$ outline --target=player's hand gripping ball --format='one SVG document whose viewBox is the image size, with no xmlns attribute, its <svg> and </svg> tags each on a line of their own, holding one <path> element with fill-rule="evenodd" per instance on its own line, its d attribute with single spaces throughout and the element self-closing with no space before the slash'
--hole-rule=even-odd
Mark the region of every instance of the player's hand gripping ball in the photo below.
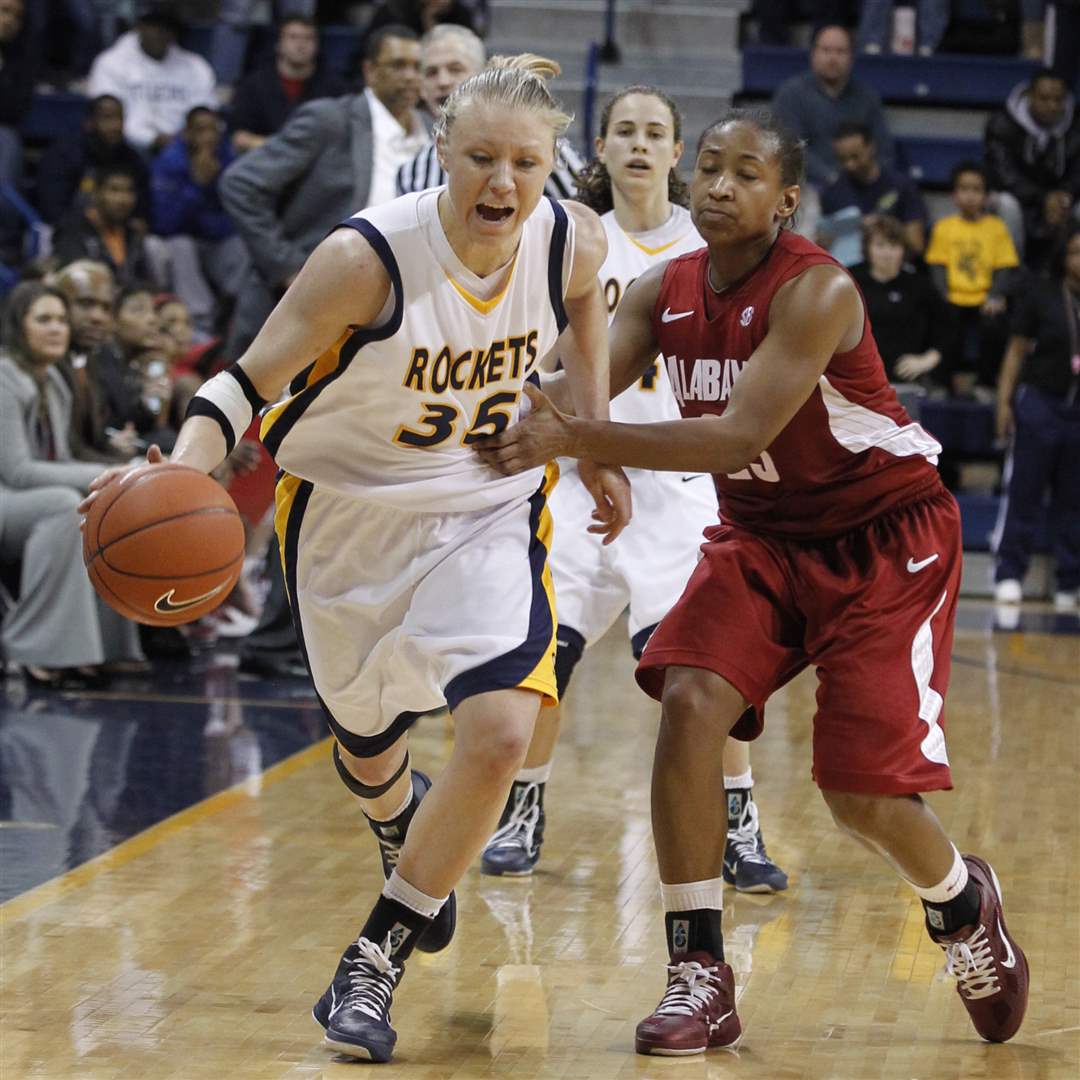
<svg viewBox="0 0 1080 1080">
<path fill-rule="evenodd" d="M 244 527 L 230 495 L 213 478 L 183 465 L 164 463 L 140 467 L 105 486 L 87 509 L 83 532 L 84 563 L 96 591 L 116 612 L 143 624 L 167 627 L 188 623 L 214 610 L 226 599 L 241 574 L 244 557 Z"/>
</svg>

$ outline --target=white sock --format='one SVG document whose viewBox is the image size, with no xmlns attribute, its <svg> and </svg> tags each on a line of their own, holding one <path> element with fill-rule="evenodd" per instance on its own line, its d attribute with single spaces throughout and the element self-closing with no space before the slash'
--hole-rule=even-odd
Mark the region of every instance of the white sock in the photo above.
<svg viewBox="0 0 1080 1080">
<path fill-rule="evenodd" d="M 369 819 L 378 823 L 384 823 L 392 820 L 397 817 L 405 811 L 411 803 L 413 798 L 413 791 L 410 773 L 410 784 L 406 795 L 399 807 L 386 817 L 376 817 L 365 810 L 364 812 Z"/>
<path fill-rule="evenodd" d="M 552 760 L 549 760 L 547 763 L 529 768 L 524 768 L 519 771 L 515 778 L 515 782 L 526 783 L 545 783 L 549 780 L 552 770 Z"/>
<path fill-rule="evenodd" d="M 736 776 L 731 776 L 725 775 L 723 779 L 725 789 L 749 789 L 753 787 L 752 769 L 748 767 L 745 772 Z"/>
<path fill-rule="evenodd" d="M 674 884 L 660 883 L 661 895 L 665 912 L 678 911 L 688 911 L 702 909 L 722 910 L 724 885 L 722 876 L 718 878 L 694 882 Z"/>
<path fill-rule="evenodd" d="M 909 882 L 918 896 L 927 902 L 941 904 L 949 901 L 960 895 L 967 886 L 969 878 L 968 869 L 955 845 L 953 845 L 954 859 L 952 867 L 944 879 L 937 884 L 929 887 L 921 887 Z"/>
<path fill-rule="evenodd" d="M 398 902 L 419 914 L 425 917 L 433 919 L 438 913 L 449 897 L 437 898 L 426 895 L 405 881 L 395 869 L 387 880 L 382 891 L 382 895 Z"/>
</svg>

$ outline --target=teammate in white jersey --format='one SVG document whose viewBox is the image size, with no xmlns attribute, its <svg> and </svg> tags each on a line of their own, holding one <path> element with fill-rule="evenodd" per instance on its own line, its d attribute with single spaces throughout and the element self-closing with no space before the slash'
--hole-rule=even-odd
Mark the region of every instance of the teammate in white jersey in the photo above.
<svg viewBox="0 0 1080 1080">
<path fill-rule="evenodd" d="M 313 1009 L 334 1051 L 378 1061 L 389 1060 L 397 1037 L 388 1020 L 391 997 L 414 946 L 434 952 L 448 944 L 454 928 L 453 887 L 490 836 L 526 751 L 542 701 L 556 702 L 554 604 L 546 559 L 552 530 L 547 500 L 558 472 L 553 464 L 510 479 L 484 467 L 471 446 L 516 421 L 524 383 L 559 336 L 577 410 L 594 417 L 608 416 L 606 310 L 596 274 L 607 251 L 603 231 L 593 211 L 541 197 L 556 145 L 569 120 L 545 84 L 559 66 L 540 57 L 524 56 L 493 62 L 454 91 L 435 130 L 449 186 L 403 198 L 345 221 L 316 249 L 241 361 L 199 389 L 172 460 L 207 471 L 218 463 L 264 401 L 288 382 L 291 392 L 264 415 L 263 437 L 284 472 L 277 489 L 277 522 L 287 586 L 302 648 L 335 737 L 334 762 L 380 839 L 387 882 L 357 939 L 346 949 L 332 983 Z M 435 784 L 409 767 L 406 731 L 416 715 L 446 702 L 455 716 L 455 749 Z M 596 531 L 613 540 L 629 519 L 629 487 L 621 470 L 579 469 L 596 502 Z"/>
<path fill-rule="evenodd" d="M 696 562 L 704 528 L 717 520 L 716 496 L 709 475 L 630 470 L 634 494 L 634 520 L 615 545 L 606 546 L 586 531 L 593 504 L 571 458 L 559 461 L 562 479 L 550 505 L 557 526 L 551 560 L 558 615 L 556 670 L 560 699 L 585 648 L 599 640 L 628 605 L 631 648 L 637 659 L 656 625 L 680 596 Z M 650 266 L 704 246 L 686 208 L 688 189 L 675 170 L 682 151 L 680 114 L 673 100 L 655 87 L 633 86 L 620 91 L 603 109 L 595 157 L 579 179 L 579 198 L 599 213 L 608 241 L 608 253 L 599 275 L 611 317 L 628 286 Z M 541 713 L 523 769 L 518 773 L 499 824 L 482 855 L 482 870 L 490 875 L 530 875 L 539 858 L 545 823 L 544 796 L 559 728 L 559 709 L 554 707 Z M 768 858 L 760 833 L 747 742 L 729 739 L 723 758 L 728 811 L 728 835 L 723 870 L 725 879 L 741 891 L 774 892 L 787 888 L 787 875 Z M 660 358 L 637 383 L 610 402 L 611 419 L 632 423 L 678 420 L 681 415 Z"/>
</svg>

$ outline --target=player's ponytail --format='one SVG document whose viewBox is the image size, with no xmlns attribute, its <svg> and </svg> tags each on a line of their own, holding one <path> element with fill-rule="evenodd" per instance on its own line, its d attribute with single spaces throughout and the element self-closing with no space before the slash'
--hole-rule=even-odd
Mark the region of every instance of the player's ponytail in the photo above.
<svg viewBox="0 0 1080 1080">
<path fill-rule="evenodd" d="M 573 114 L 567 112 L 551 93 L 547 81 L 561 72 L 561 67 L 556 61 L 530 53 L 513 56 L 496 56 L 491 58 L 484 70 L 466 80 L 455 89 L 446 102 L 434 127 L 435 138 L 445 140 L 463 107 L 470 102 L 497 104 L 538 113 L 550 124 L 554 140 L 563 135 L 573 120 Z"/>
</svg>

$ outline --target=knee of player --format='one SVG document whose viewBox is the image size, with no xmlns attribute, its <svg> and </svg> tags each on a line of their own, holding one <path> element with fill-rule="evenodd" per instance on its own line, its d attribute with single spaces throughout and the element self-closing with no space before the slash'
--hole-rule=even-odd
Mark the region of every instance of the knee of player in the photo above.
<svg viewBox="0 0 1080 1080">
<path fill-rule="evenodd" d="M 696 730 L 700 736 L 715 717 L 716 703 L 704 681 L 693 674 L 685 671 L 676 676 L 669 675 L 665 685 L 662 700 L 662 722 L 673 735 L 686 729 L 691 736 Z"/>
<path fill-rule="evenodd" d="M 338 741 L 335 750 L 335 764 L 342 779 L 350 788 L 357 787 L 374 788 L 385 784 L 392 779 L 401 766 L 403 748 L 397 745 L 384 752 L 374 756 L 359 756 L 352 753 Z M 367 797 L 376 797 L 367 792 L 362 792 Z"/>
<path fill-rule="evenodd" d="M 852 835 L 876 841 L 889 836 L 898 797 L 825 790 L 822 794 L 836 824 L 842 830 Z"/>
<path fill-rule="evenodd" d="M 516 774 L 525 758 L 531 740 L 532 728 L 509 722 L 503 725 L 489 727 L 484 733 L 476 732 L 477 737 L 469 739 L 460 749 L 467 755 L 473 768 L 494 780 L 501 781 Z"/>
</svg>

